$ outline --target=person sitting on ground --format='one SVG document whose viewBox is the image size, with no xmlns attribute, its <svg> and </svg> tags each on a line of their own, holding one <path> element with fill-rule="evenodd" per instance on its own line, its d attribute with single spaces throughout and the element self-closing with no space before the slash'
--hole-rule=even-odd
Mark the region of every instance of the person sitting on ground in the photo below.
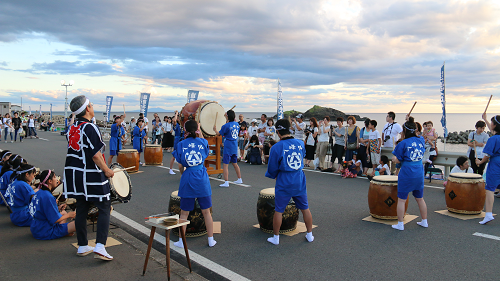
<svg viewBox="0 0 500 281">
<path fill-rule="evenodd" d="M 270 139 L 272 140 L 268 140 L 270 141 L 263 146 L 267 147 L 269 150 L 273 147 L 272 146 L 276 144 L 276 141 L 274 139 Z M 264 155 L 264 161 L 267 165 L 268 163 L 269 155 Z"/>
<path fill-rule="evenodd" d="M 388 165 L 389 161 L 388 157 L 385 155 L 381 155 L 379 162 L 379 164 L 375 170 L 375 174 L 376 176 L 378 172 L 378 175 L 390 175 L 390 169 Z"/>
<path fill-rule="evenodd" d="M 341 173 L 343 179 L 348 178 L 355 178 L 362 175 L 362 169 L 363 169 L 362 165 L 362 161 L 357 159 L 357 152 L 354 152 L 352 156 L 352 160 L 346 161 L 342 171 Z"/>
<path fill-rule="evenodd" d="M 257 135 L 253 135 L 248 143 L 245 148 L 247 151 L 247 161 L 249 164 L 256 165 L 261 165 L 262 163 L 261 153 L 260 150 L 264 148 L 262 147 L 264 146 L 260 145 L 259 140 Z"/>
<path fill-rule="evenodd" d="M 65 210 L 67 204 L 62 204 L 58 207 L 55 197 L 52 195 L 52 191 L 57 188 L 57 186 L 61 184 L 52 170 L 45 170 L 35 178 L 41 181 L 38 186 L 39 191 L 34 195 L 29 206 L 29 210 L 31 215 L 34 219 L 30 227 L 31 232 L 34 238 L 41 240 L 51 240 L 74 234 L 76 230 L 74 221 L 67 223 L 67 219 L 75 218 L 77 212 L 71 212 L 67 213 Z"/>
<path fill-rule="evenodd" d="M 213 221 L 210 210 L 212 206 L 212 194 L 210 182 L 204 162 L 209 154 L 209 147 L 208 142 L 203 136 L 198 122 L 190 120 L 185 123 L 185 128 L 187 135 L 184 140 L 178 143 L 173 153 L 178 163 L 182 175 L 179 187 L 178 195 L 180 198 L 180 205 L 181 211 L 180 218 L 186 220 L 190 212 L 195 208 L 196 198 L 203 215 L 208 235 L 208 243 L 209 247 L 215 246 L 217 242 L 213 239 Z M 179 241 L 174 243 L 175 246 L 182 248 L 184 247 L 183 241 L 179 237 Z M 184 232 L 187 226 L 183 226 Z"/>
<path fill-rule="evenodd" d="M 27 164 L 21 164 L 16 173 L 17 180 L 13 182 L 9 185 L 5 194 L 5 198 L 13 212 L 10 216 L 12 223 L 18 226 L 31 226 L 33 218 L 30 214 L 28 207 L 35 192 L 34 188 L 30 185 L 33 181 L 35 177 L 36 171 L 34 166 Z"/>
<path fill-rule="evenodd" d="M 4 163 L 0 172 L 0 192 L 5 199 L 7 189 L 16 179 L 16 175 L 15 171 L 17 171 L 22 163 L 27 163 L 20 155 L 14 154 L 10 154 L 10 157 Z M 1 205 L 5 205 L 2 199 Z"/>
</svg>

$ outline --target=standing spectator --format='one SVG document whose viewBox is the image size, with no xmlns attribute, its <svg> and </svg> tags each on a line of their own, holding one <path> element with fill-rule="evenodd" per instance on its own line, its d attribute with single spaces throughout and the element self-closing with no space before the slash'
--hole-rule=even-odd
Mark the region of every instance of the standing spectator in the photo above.
<svg viewBox="0 0 500 281">
<path fill-rule="evenodd" d="M 471 132 L 468 137 L 468 146 L 469 146 L 467 154 L 469 157 L 472 168 L 474 172 L 478 174 L 483 175 L 484 169 L 486 165 L 486 162 L 484 162 L 479 166 L 476 165 L 476 153 L 477 151 L 477 159 L 482 160 L 484 156 L 483 153 L 483 149 L 487 142 L 489 138 L 488 134 L 485 131 L 486 123 L 480 120 L 476 123 L 475 128 L 476 126 L 476 131 Z M 476 148 L 476 152 L 474 149 L 474 145 Z"/>
<path fill-rule="evenodd" d="M 267 116 L 266 114 L 262 114 L 260 119 L 261 121 L 261 122 L 258 126 L 258 130 L 259 136 L 258 134 L 259 139 L 259 143 L 263 144 L 265 140 L 265 135 L 264 135 L 266 128 L 267 124 Z"/>
<path fill-rule="evenodd" d="M 336 171 L 338 173 L 342 172 L 341 171 L 343 159 L 345 148 L 345 137 L 346 131 L 344 126 L 343 128 L 343 124 L 344 120 L 342 117 L 337 117 L 336 122 L 337 120 L 337 128 L 335 128 L 333 132 L 334 134 L 335 141 L 332 143 L 334 144 L 332 148 L 332 156 L 331 160 L 332 164 L 332 171 L 333 169 L 333 165 L 336 159 L 338 160 L 338 167 Z"/>
<path fill-rule="evenodd" d="M 267 158 L 269 157 L 270 143 L 274 138 L 276 131 L 273 118 L 269 118 L 267 121 L 267 123 L 266 130 L 264 134 L 265 136 L 265 140 L 263 145 L 264 147 L 264 162 L 267 163 Z"/>
<path fill-rule="evenodd" d="M 34 116 L 32 115 L 30 115 L 30 117 L 28 121 L 28 126 L 30 138 L 33 138 L 34 135 L 36 138 L 40 138 L 37 135 L 35 128 L 35 123 Z"/>
<path fill-rule="evenodd" d="M 357 151 L 359 148 L 359 144 L 360 128 L 355 125 L 356 121 L 354 117 L 350 115 L 347 119 L 347 121 L 348 127 L 346 137 L 346 144 L 345 148 L 346 150 L 345 161 L 349 161 L 352 160 L 352 156 L 354 151 Z"/>
<path fill-rule="evenodd" d="M 170 151 L 174 144 L 173 127 L 172 122 L 172 118 L 168 116 L 164 116 L 164 121 L 162 124 L 164 135 L 163 134 L 162 148 L 170 152 Z"/>
<path fill-rule="evenodd" d="M 377 129 L 376 131 L 377 121 L 375 120 L 371 120 L 370 123 L 369 130 L 370 128 L 369 139 L 369 146 L 368 148 L 373 169 L 372 174 L 372 178 L 375 174 L 375 170 L 380 161 L 381 153 L 381 144 L 382 142 L 380 134 Z"/>
<path fill-rule="evenodd" d="M 4 126 L 3 118 L 0 114 L 0 140 L 1 142 L 1 138 Z"/>
<path fill-rule="evenodd" d="M 403 130 L 401 126 L 395 122 L 394 121 L 396 116 L 394 112 L 390 111 L 386 117 L 387 122 L 384 127 L 382 131 L 382 146 L 384 147 L 388 147 L 392 149 L 393 145 L 393 142 L 398 140 L 399 138 L 398 134 L 399 135 Z"/>
<path fill-rule="evenodd" d="M 21 125 L 22 123 L 21 118 L 18 117 L 18 113 L 16 112 L 15 111 L 14 116 L 12 119 L 12 123 L 14 127 L 14 141 L 17 141 L 17 136 L 19 133 L 20 141 L 21 142 L 22 142 L 22 138 L 21 133 L 20 135 L 22 129 Z"/>
<path fill-rule="evenodd" d="M 306 167 L 310 167 L 310 162 L 315 159 L 314 158 L 316 147 L 316 139 L 318 132 L 318 124 L 316 120 L 313 116 L 310 120 L 310 127 L 305 130 L 306 136 L 306 145 L 305 147 L 306 151 L 305 162 L 304 166 Z"/>
<path fill-rule="evenodd" d="M 319 158 L 319 169 L 322 170 L 327 168 L 325 164 L 325 158 L 327 153 L 329 142 L 330 125 L 329 124 L 330 120 L 330 116 L 325 116 L 324 119 L 319 121 L 319 126 L 318 131 L 319 133 L 317 149 L 317 155 Z"/>
<path fill-rule="evenodd" d="M 28 132 L 28 126 L 27 128 L 28 123 L 28 119 L 30 119 L 26 116 L 26 112 L 22 112 L 21 115 L 21 125 L 25 133 L 25 136 L 27 136 Z"/>
<path fill-rule="evenodd" d="M 243 124 L 244 124 L 247 129 L 248 127 L 248 125 L 246 121 L 244 121 L 244 117 L 243 114 L 239 114 L 239 119 L 238 124 L 240 125 L 240 129 Z"/>
<path fill-rule="evenodd" d="M 7 135 L 10 134 L 11 142 L 12 144 L 13 140 L 13 135 L 12 133 L 14 129 L 11 118 L 9 113 L 6 113 L 4 118 L 3 121 L 4 126 L 5 130 L 4 129 L 5 134 L 4 138 L 6 144 L 7 142 Z"/>
<path fill-rule="evenodd" d="M 257 120 L 252 118 L 251 125 L 248 129 L 248 136 L 249 140 L 252 136 L 256 135 L 258 138 L 258 131 Z"/>
<path fill-rule="evenodd" d="M 437 156 L 437 150 L 436 141 L 438 137 L 437 133 L 433 127 L 433 125 L 432 121 L 426 121 L 424 126 L 426 126 L 426 130 L 423 131 L 425 132 L 423 135 L 425 142 L 429 144 L 429 157 L 427 160 L 424 156 L 425 166 L 424 171 L 424 175 L 427 174 L 428 169 L 433 160 L 434 161 Z M 418 132 L 418 127 L 417 130 Z M 427 150 L 427 145 L 426 148 Z"/>
<path fill-rule="evenodd" d="M 158 141 L 158 144 L 161 144 L 162 135 L 163 133 L 162 129 L 162 124 L 160 119 L 158 115 L 156 113 L 155 118 L 156 119 L 152 121 L 152 127 L 153 125 L 152 134 L 152 144 L 156 144 Z"/>
<path fill-rule="evenodd" d="M 302 114 L 298 114 L 295 119 L 294 117 L 292 120 L 292 128 L 294 132 L 294 137 L 295 139 L 304 141 L 305 137 L 304 132 L 306 125 L 303 121 L 303 116 Z"/>
<path fill-rule="evenodd" d="M 369 127 L 370 123 L 370 119 L 367 118 L 364 122 L 365 126 L 365 127 L 361 129 L 360 134 L 360 147 L 358 150 L 357 158 L 361 161 L 363 168 L 363 172 L 362 176 L 366 176 L 368 170 L 371 164 L 369 160 L 369 159 L 367 151 L 367 146 L 369 146 L 369 135 L 370 131 Z"/>
<path fill-rule="evenodd" d="M 240 156 L 237 161 L 241 161 L 241 159 L 244 159 L 245 150 L 245 146 L 248 139 L 248 132 L 246 122 L 243 121 L 240 125 L 239 136 L 238 141 L 238 145 L 240 152 Z M 240 114 L 240 120 L 241 118 L 242 114 L 241 116 Z"/>
<path fill-rule="evenodd" d="M 139 114 L 139 119 L 143 119 L 144 125 L 145 136 L 144 140 L 144 144 L 148 143 L 147 142 L 147 139 L 149 127 L 149 121 L 147 117 L 142 113 Z"/>
</svg>

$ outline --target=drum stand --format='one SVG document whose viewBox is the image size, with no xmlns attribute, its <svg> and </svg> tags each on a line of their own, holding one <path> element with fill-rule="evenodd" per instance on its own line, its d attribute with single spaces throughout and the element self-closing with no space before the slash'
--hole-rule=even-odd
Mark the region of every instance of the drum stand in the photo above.
<svg viewBox="0 0 500 281">
<path fill-rule="evenodd" d="M 207 157 L 204 164 L 207 170 L 208 175 L 219 174 L 217 178 L 221 178 L 222 176 L 223 171 L 221 163 L 222 159 L 221 158 L 221 153 L 222 136 L 216 136 L 214 137 L 206 137 L 204 138 L 208 141 L 209 147 L 209 149 L 214 151 L 214 155 L 211 155 Z M 211 167 L 210 165 L 214 165 L 216 167 Z"/>
</svg>

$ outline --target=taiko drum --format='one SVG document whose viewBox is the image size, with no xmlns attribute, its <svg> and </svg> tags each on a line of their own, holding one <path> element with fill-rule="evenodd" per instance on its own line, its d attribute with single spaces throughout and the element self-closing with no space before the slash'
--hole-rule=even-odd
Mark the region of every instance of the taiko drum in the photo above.
<svg viewBox="0 0 500 281">
<path fill-rule="evenodd" d="M 257 205 L 257 216 L 259 224 L 261 230 L 267 233 L 273 233 L 273 219 L 275 211 L 275 188 L 268 188 L 260 191 L 258 200 Z M 279 233 L 282 234 L 288 233 L 293 231 L 296 229 L 299 216 L 299 212 L 294 201 L 290 200 L 282 215 L 282 222 Z"/>
<path fill-rule="evenodd" d="M 483 209 L 485 202 L 486 193 L 485 188 L 485 183 L 481 175 L 468 173 L 453 173 L 449 175 L 445 190 L 445 197 L 447 209 L 451 212 L 462 214 L 479 214 Z"/>
<path fill-rule="evenodd" d="M 215 124 L 217 130 L 220 130 L 222 126 L 227 122 L 224 116 L 225 112 L 223 107 L 215 101 L 202 100 L 198 100 L 186 104 L 182 109 L 180 114 L 181 116 L 181 124 L 183 127 L 185 122 L 189 120 L 193 120 L 197 121 L 200 125 L 202 132 L 206 137 L 215 136 L 216 134 L 213 128 Z"/>
<path fill-rule="evenodd" d="M 190 223 L 186 228 L 186 237 L 198 237 L 207 234 L 207 231 L 203 214 L 197 199 L 195 199 L 195 205 L 194 210 L 190 211 L 187 219 Z M 178 191 L 171 192 L 169 203 L 168 212 L 173 212 L 180 215 L 181 208 L 180 207 L 180 202 L 181 198 L 178 195 Z M 172 230 L 175 235 L 179 236 L 179 227 Z M 212 207 L 210 207 L 210 213 L 212 213 Z"/>
<path fill-rule="evenodd" d="M 162 165 L 163 163 L 163 151 L 161 145 L 146 144 L 144 150 L 144 156 L 145 164 L 148 165 Z"/>
<path fill-rule="evenodd" d="M 117 161 L 118 163 L 126 169 L 126 168 L 135 167 L 126 171 L 129 173 L 134 173 L 139 171 L 139 154 L 136 149 L 123 149 L 118 152 Z"/>
<path fill-rule="evenodd" d="M 398 199 L 397 195 L 398 191 L 398 176 L 384 175 L 380 176 L 375 176 L 370 182 L 368 194 L 368 203 L 371 216 L 378 219 L 393 220 L 397 219 L 397 203 Z M 408 207 L 408 200 L 406 200 L 405 211 L 405 215 Z"/>
</svg>

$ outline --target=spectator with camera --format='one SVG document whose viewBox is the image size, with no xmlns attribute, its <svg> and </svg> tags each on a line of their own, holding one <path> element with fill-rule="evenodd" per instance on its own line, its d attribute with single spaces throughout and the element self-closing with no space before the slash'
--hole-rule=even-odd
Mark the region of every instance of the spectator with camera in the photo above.
<svg viewBox="0 0 500 281">
<path fill-rule="evenodd" d="M 316 147 L 316 137 L 318 133 L 318 124 L 316 120 L 313 116 L 310 120 L 310 126 L 305 129 L 306 139 L 306 147 L 305 145 L 306 153 L 305 162 L 304 166 L 306 167 L 310 167 L 310 162 L 315 159 L 314 158 Z"/>
<path fill-rule="evenodd" d="M 399 135 L 403 130 L 401 126 L 401 125 L 394 121 L 396 116 L 394 112 L 391 111 L 387 113 L 386 119 L 386 123 L 382 131 L 382 146 L 385 147 L 393 148 L 393 143 L 397 141 L 399 139 Z"/>
</svg>

